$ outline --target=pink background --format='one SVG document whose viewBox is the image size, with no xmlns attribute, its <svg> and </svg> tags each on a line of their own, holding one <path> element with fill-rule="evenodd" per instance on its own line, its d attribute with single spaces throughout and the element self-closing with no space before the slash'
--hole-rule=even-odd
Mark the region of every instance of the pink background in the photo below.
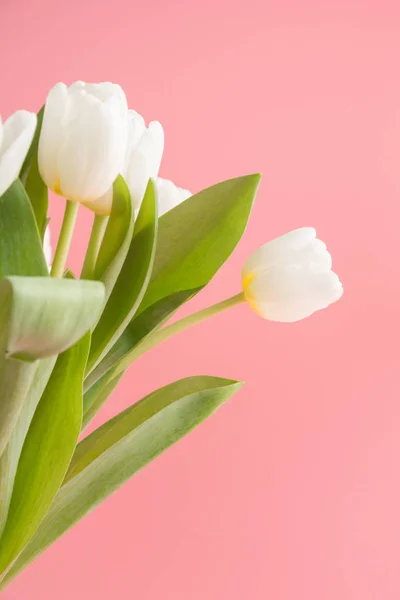
<svg viewBox="0 0 400 600">
<path fill-rule="evenodd" d="M 150 119 L 160 119 L 166 130 L 166 147 L 161 174 L 194 191 L 226 178 L 259 170 L 265 174 L 249 228 L 237 252 L 191 308 L 204 306 L 238 290 L 240 265 L 249 252 L 268 239 L 299 226 L 314 225 L 331 250 L 346 292 L 342 300 L 331 308 L 293 326 L 263 322 L 244 305 L 177 338 L 138 361 L 99 418 L 97 424 L 155 388 L 181 377 L 204 373 L 246 380 L 246 388 L 208 422 L 148 467 L 50 549 L 3 594 L 4 600 L 45 600 L 129 598 L 144 600 L 210 600 L 250 598 L 254 600 L 397 600 L 400 596 L 400 423 L 398 337 L 400 294 L 399 204 L 400 196 L 400 7 L 398 1 L 238 0 L 96 0 L 0 0 L 1 111 L 4 117 L 17 108 L 39 109 L 49 87 L 59 80 L 111 80 L 123 84 L 131 106 Z M 77 269 L 90 223 L 89 213 L 81 209 L 79 231 L 70 265 Z M 62 208 L 59 200 L 52 201 L 53 233 L 58 231 Z"/>
</svg>

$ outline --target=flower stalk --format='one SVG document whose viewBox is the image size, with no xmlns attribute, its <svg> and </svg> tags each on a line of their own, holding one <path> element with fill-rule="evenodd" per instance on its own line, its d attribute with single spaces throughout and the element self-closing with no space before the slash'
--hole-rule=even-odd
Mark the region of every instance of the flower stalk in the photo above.
<svg viewBox="0 0 400 600">
<path fill-rule="evenodd" d="M 95 214 L 91 233 L 85 257 L 81 273 L 81 279 L 89 280 L 93 279 L 96 262 L 98 254 L 103 237 L 108 221 L 107 215 Z"/>
<path fill-rule="evenodd" d="M 79 203 L 75 203 L 71 201 L 67 200 L 64 216 L 59 238 L 54 256 L 51 272 L 51 276 L 54 277 L 61 278 L 63 275 L 71 243 L 79 207 Z"/>
</svg>

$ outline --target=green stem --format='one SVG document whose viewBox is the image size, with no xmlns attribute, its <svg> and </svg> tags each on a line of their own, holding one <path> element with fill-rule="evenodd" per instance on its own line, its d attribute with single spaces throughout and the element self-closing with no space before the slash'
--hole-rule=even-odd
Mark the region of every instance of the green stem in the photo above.
<svg viewBox="0 0 400 600">
<path fill-rule="evenodd" d="M 51 271 L 51 276 L 61 278 L 63 275 L 68 254 L 72 239 L 75 224 L 79 207 L 79 203 L 75 203 L 67 200 L 61 229 L 55 253 Z"/>
<path fill-rule="evenodd" d="M 108 220 L 108 216 L 104 215 L 95 214 L 91 233 L 85 257 L 80 278 L 89 280 L 93 278 L 97 258 L 100 247 Z"/>
<path fill-rule="evenodd" d="M 175 335 L 199 323 L 232 307 L 245 301 L 243 291 L 236 295 L 184 318 L 162 329 L 156 331 L 147 337 L 135 348 L 123 357 L 115 369 L 112 370 L 112 378 L 128 368 L 129 365 L 141 355 Z"/>
</svg>

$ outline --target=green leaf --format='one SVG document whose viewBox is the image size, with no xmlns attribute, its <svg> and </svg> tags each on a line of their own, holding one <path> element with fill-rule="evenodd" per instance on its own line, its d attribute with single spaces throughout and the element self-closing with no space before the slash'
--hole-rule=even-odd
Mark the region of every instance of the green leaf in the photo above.
<svg viewBox="0 0 400 600">
<path fill-rule="evenodd" d="M 8 513 L 17 467 L 24 441 L 38 403 L 42 395 L 55 364 L 57 356 L 35 362 L 33 379 L 27 391 L 26 397 L 11 436 L 3 453 L 0 458 L 0 537 L 5 525 L 6 520 Z M 21 365 L 31 366 L 16 360 Z"/>
<path fill-rule="evenodd" d="M 37 224 L 42 240 L 43 239 L 47 223 L 48 195 L 48 190 L 40 175 L 38 161 L 38 148 L 39 138 L 43 119 L 44 107 L 39 112 L 37 118 L 37 125 L 34 137 L 26 159 L 21 172 L 21 180 L 24 182 L 26 191 L 30 199 L 31 203 L 36 219 Z"/>
<path fill-rule="evenodd" d="M 114 286 L 122 267 L 129 249 L 132 238 L 134 226 L 134 212 L 128 187 L 123 178 L 119 175 L 113 186 L 113 197 L 112 210 L 102 242 L 97 259 L 93 278 L 103 282 L 106 289 L 106 298 L 108 299 Z"/>
<path fill-rule="evenodd" d="M 44 112 L 44 106 L 42 106 L 37 115 L 37 125 L 33 139 L 21 169 L 20 176 L 21 182 L 25 183 L 32 163 L 33 157 L 37 154 L 40 134 L 41 130 Z"/>
<path fill-rule="evenodd" d="M 21 410 L 34 374 L 36 366 L 32 361 L 58 354 L 74 344 L 97 320 L 102 308 L 104 295 L 104 285 L 98 282 L 63 279 L 55 279 L 48 277 L 16 277 L 0 280 L 0 455 L 2 454 L 9 440 Z"/>
<path fill-rule="evenodd" d="M 118 339 L 134 315 L 142 300 L 148 284 L 154 259 L 157 231 L 156 193 L 154 183 L 150 179 L 134 229 L 133 238 L 127 255 L 116 283 L 99 321 L 92 335 L 92 342 L 88 364 L 88 372 L 93 369 Z"/>
<path fill-rule="evenodd" d="M 28 392 L 34 376 L 36 365 L 11 358 L 7 360 L 3 354 L 0 358 L 0 456 L 2 455 L 8 443 Z"/>
<path fill-rule="evenodd" d="M 33 535 L 49 508 L 65 476 L 75 448 L 81 428 L 82 416 L 82 383 L 90 342 L 90 333 L 87 333 L 77 344 L 59 356 L 43 395 L 35 413 L 24 443 L 17 471 L 7 519 L 1 539 L 0 552 L 0 573 L 4 573 L 16 558 Z"/>
<path fill-rule="evenodd" d="M 83 399 L 83 418 L 82 429 L 85 429 L 86 427 L 98 412 L 116 387 L 126 372 L 123 372 L 111 379 L 108 373 L 107 373 L 84 394 Z"/>
<path fill-rule="evenodd" d="M 156 255 L 150 283 L 141 307 L 141 312 L 161 299 L 180 291 L 205 287 L 233 251 L 244 232 L 259 183 L 260 175 L 256 174 L 229 180 L 210 187 L 192 196 L 160 218 Z"/>
<path fill-rule="evenodd" d="M 241 383 L 214 377 L 191 377 L 171 384 L 153 393 L 115 417 L 91 434 L 78 445 L 63 485 L 33 538 L 24 549 L 5 579 L 3 585 L 7 584 L 12 578 L 39 554 L 104 499 L 112 493 L 133 475 L 208 417 L 241 387 Z"/>
<path fill-rule="evenodd" d="M 233 251 L 244 232 L 261 176 L 257 174 L 237 178 L 220 183 L 192 196 L 159 219 L 159 228 L 156 254 L 150 283 L 140 308 L 130 324 L 107 354 L 85 381 L 85 390 L 95 383 L 110 369 L 117 368 L 121 361 L 128 362 L 129 353 L 150 333 L 166 322 L 170 316 L 185 302 L 206 286 Z M 112 370 L 108 380 L 113 378 Z"/>
<path fill-rule="evenodd" d="M 196 294 L 199 290 L 188 290 L 177 293 L 162 299 L 138 315 L 129 325 L 95 370 L 86 378 L 84 386 L 85 394 L 84 398 L 86 398 L 92 386 L 96 384 L 97 394 L 102 386 L 97 386 L 96 382 L 103 381 L 103 385 L 108 384 L 114 377 L 114 372 L 123 359 L 125 363 L 127 358 L 133 349 L 137 347 L 147 336 L 167 322 L 168 320 L 181 305 Z M 86 407 L 84 402 L 84 414 L 86 418 Z M 102 377 L 108 372 L 109 374 L 107 378 Z M 97 414 L 93 412 L 92 417 Z"/>
<path fill-rule="evenodd" d="M 21 183 L 18 179 L 10 187 L 0 199 L 0 279 L 12 275 L 41 276 L 48 276 L 48 271 L 36 222 L 31 203 Z"/>
<path fill-rule="evenodd" d="M 9 357 L 30 361 L 60 353 L 76 342 L 89 329 L 93 326 L 101 311 L 104 298 L 104 285 L 99 282 L 79 280 L 32 277 L 10 277 L 0 281 L 0 350 Z"/>
</svg>

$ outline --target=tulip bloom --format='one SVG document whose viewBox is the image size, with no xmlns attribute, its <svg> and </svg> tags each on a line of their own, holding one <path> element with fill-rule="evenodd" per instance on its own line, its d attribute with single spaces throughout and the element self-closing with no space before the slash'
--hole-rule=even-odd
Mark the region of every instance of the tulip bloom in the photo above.
<svg viewBox="0 0 400 600">
<path fill-rule="evenodd" d="M 245 298 L 253 310 L 265 318 L 273 321 L 292 322 L 302 319 L 338 300 L 342 296 L 343 290 L 340 280 L 331 269 L 332 264 L 330 255 L 322 241 L 316 238 L 316 231 L 312 228 L 301 228 L 286 234 L 264 245 L 254 252 L 244 265 L 242 276 L 243 290 Z"/>
<path fill-rule="evenodd" d="M 19 176 L 20 171 L 32 141 L 36 127 L 37 118 L 35 114 L 22 110 L 16 112 L 6 120 L 3 125 L 0 117 L 0 195 L 1 197 L 4 193 Z"/>
<path fill-rule="evenodd" d="M 192 195 L 188 190 L 176 186 L 172 181 L 158 177 L 156 180 L 156 185 L 158 201 L 158 214 L 161 216 L 181 203 Z"/>
<path fill-rule="evenodd" d="M 63 83 L 56 84 L 49 93 L 46 101 L 38 151 L 39 168 L 42 178 L 48 187 L 56 193 L 74 202 L 89 203 L 106 193 L 122 169 L 127 145 L 127 116 L 128 112 L 125 94 L 120 86 L 110 83 L 89 84 L 79 81 L 68 87 Z"/>
<path fill-rule="evenodd" d="M 143 117 L 133 110 L 128 110 L 127 130 L 128 138 L 126 152 L 120 173 L 125 180 L 129 189 L 135 211 L 138 213 L 149 179 L 157 177 L 161 162 L 164 146 L 164 134 L 162 126 L 158 121 L 152 121 L 147 128 Z M 112 205 L 112 186 L 105 194 L 94 202 L 86 203 L 87 207 L 101 214 L 110 214 Z"/>
</svg>

